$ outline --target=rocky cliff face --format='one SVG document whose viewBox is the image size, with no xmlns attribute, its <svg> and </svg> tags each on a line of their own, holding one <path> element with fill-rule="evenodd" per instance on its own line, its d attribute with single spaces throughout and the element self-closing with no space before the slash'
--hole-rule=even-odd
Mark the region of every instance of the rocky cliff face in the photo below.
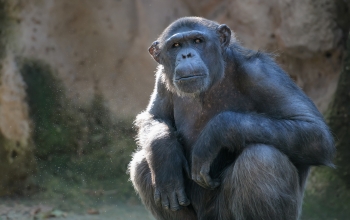
<svg viewBox="0 0 350 220">
<path fill-rule="evenodd" d="M 0 195 L 16 193 L 22 192 L 27 186 L 26 178 L 35 172 L 35 162 L 33 152 L 33 143 L 31 137 L 32 131 L 31 133 L 30 121 L 28 115 L 28 107 L 25 101 L 24 81 L 22 80 L 14 62 L 13 56 L 9 55 L 2 61 L 2 69 L 0 77 L 0 162 L 0 169 L 2 173 L 0 180 Z"/>
<path fill-rule="evenodd" d="M 64 92 L 73 104 L 81 109 L 89 105 L 97 94 L 105 100 L 104 104 L 118 120 L 132 119 L 136 114 L 146 107 L 154 82 L 155 63 L 148 54 L 147 48 L 168 24 L 181 16 L 201 16 L 229 25 L 244 46 L 254 49 L 259 49 L 277 54 L 277 60 L 298 84 L 314 101 L 321 111 L 325 110 L 336 87 L 343 49 L 342 45 L 343 31 L 337 21 L 339 8 L 338 1 L 328 0 L 306 0 L 302 1 L 284 0 L 249 0 L 245 1 L 233 0 L 216 0 L 196 1 L 184 0 L 172 1 L 150 0 L 146 1 L 138 0 L 88 0 L 83 2 L 67 0 L 38 0 L 28 1 L 20 0 L 12 1 L 10 5 L 1 0 L 0 9 L 5 11 L 11 24 L 2 21 L 6 18 L 0 18 L 0 27 L 11 27 L 11 34 L 0 35 L 1 40 L 7 38 L 6 43 L 0 45 L 2 67 L 0 71 L 0 137 L 6 141 L 0 144 L 1 157 L 6 157 L 9 164 L 13 163 L 11 157 L 19 158 L 23 155 L 27 155 L 25 160 L 32 161 L 32 154 L 31 145 L 32 135 L 31 120 L 28 116 L 26 84 L 17 70 L 21 67 L 14 60 L 25 58 L 39 60 L 49 65 L 58 80 L 62 82 Z"/>
<path fill-rule="evenodd" d="M 182 16 L 201 16 L 228 24 L 246 47 L 260 49 L 279 54 L 278 60 L 284 68 L 311 97 L 320 109 L 324 110 L 334 89 L 339 70 L 340 57 L 339 43 L 343 33 L 335 22 L 336 7 L 335 2 L 330 0 L 311 0 L 303 1 L 281 0 L 266 1 L 260 0 L 236 1 L 221 0 L 195 1 L 162 1 L 158 0 L 142 1 L 135 0 L 125 1 L 104 0 L 100 1 L 87 1 L 83 4 L 67 0 L 57 1 L 52 0 L 44 1 L 22 1 L 20 20 L 20 54 L 45 60 L 57 70 L 57 75 L 64 83 L 71 99 L 83 104 L 91 100 L 96 91 L 102 92 L 110 108 L 118 118 L 131 117 L 145 107 L 153 86 L 155 63 L 148 54 L 147 49 L 150 44 L 169 23 Z"/>
<path fill-rule="evenodd" d="M 33 151 L 33 144 L 31 136 L 31 122 L 28 115 L 28 107 L 25 98 L 25 84 L 18 70 L 12 50 L 14 49 L 14 41 L 16 21 L 15 22 L 16 11 L 13 5 L 5 1 L 0 1 L 0 90 L 0 168 L 1 172 L 0 183 L 0 195 L 7 195 L 15 193 L 22 193 L 28 185 L 26 180 L 28 176 L 32 175 L 36 169 Z"/>
</svg>

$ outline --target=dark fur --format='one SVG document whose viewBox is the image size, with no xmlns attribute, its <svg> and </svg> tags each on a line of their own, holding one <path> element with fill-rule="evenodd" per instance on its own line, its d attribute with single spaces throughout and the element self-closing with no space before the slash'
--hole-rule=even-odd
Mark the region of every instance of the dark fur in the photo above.
<svg viewBox="0 0 350 220">
<path fill-rule="evenodd" d="M 156 85 L 147 109 L 137 116 L 135 123 L 138 129 L 138 142 L 139 148 L 129 166 L 131 179 L 144 204 L 157 219 L 184 219 L 289 220 L 299 219 L 305 183 L 311 165 L 332 165 L 331 161 L 335 151 L 333 139 L 321 115 L 310 99 L 301 91 L 275 62 L 266 54 L 249 50 L 239 45 L 228 27 L 202 18 L 189 17 L 180 19 L 171 24 L 152 45 L 149 51 L 156 61 L 160 63 L 156 77 Z M 192 36 L 197 31 L 205 37 L 203 42 L 194 43 Z M 174 42 L 183 42 L 178 48 Z M 201 77 L 187 78 L 180 78 L 197 75 Z M 189 173 L 188 163 L 192 169 Z"/>
</svg>

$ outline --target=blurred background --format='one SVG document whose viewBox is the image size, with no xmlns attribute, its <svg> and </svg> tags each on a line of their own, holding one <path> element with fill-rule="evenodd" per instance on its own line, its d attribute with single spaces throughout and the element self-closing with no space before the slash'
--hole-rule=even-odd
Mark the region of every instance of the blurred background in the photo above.
<svg viewBox="0 0 350 220">
<path fill-rule="evenodd" d="M 349 36 L 350 18 L 350 0 L 165 0 L 0 0 L 0 219 L 153 219 L 143 207 L 133 189 L 126 173 L 127 165 L 136 146 L 133 139 L 135 132 L 132 127 L 133 118 L 146 107 L 153 87 L 156 64 L 149 55 L 147 49 L 167 25 L 181 16 L 199 16 L 227 24 L 244 46 L 277 54 L 276 60 L 311 98 L 325 117 L 335 137 L 338 151 L 335 161 L 337 169 L 321 167 L 313 169 L 308 182 L 303 208 L 303 219 L 350 219 L 350 55 L 350 40 Z"/>
</svg>

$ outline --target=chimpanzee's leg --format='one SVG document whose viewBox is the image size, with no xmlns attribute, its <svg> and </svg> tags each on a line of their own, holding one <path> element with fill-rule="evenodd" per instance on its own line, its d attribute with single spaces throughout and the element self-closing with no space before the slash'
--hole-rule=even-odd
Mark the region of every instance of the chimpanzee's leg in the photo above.
<svg viewBox="0 0 350 220">
<path fill-rule="evenodd" d="M 152 184 L 151 177 L 151 173 L 147 162 L 144 155 L 144 153 L 142 150 L 136 153 L 135 153 L 133 158 L 129 165 L 129 168 L 131 180 L 143 203 L 146 207 L 157 219 L 162 220 L 195 220 L 197 219 L 196 215 L 194 211 L 191 207 L 191 205 L 187 207 L 183 207 L 177 211 L 167 210 L 162 207 L 155 204 L 154 197 L 154 190 Z M 171 172 L 171 170 L 168 171 Z"/>
<path fill-rule="evenodd" d="M 298 219 L 301 209 L 302 197 L 301 187 L 298 172 L 296 168 L 285 155 L 273 147 L 261 144 L 256 144 L 248 147 L 237 157 L 236 161 L 225 170 L 221 178 L 222 182 L 218 189 L 211 191 L 206 191 L 206 198 L 202 198 L 203 203 L 199 206 L 197 211 L 198 219 L 214 219 L 227 220 L 231 219 L 240 220 L 294 220 Z"/>
</svg>

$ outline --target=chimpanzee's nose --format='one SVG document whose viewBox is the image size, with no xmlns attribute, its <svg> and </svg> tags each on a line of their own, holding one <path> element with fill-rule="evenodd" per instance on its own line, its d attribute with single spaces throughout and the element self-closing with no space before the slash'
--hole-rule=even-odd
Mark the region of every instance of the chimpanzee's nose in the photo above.
<svg viewBox="0 0 350 220">
<path fill-rule="evenodd" d="M 184 59 L 189 58 L 193 56 L 190 51 L 186 56 L 186 54 L 182 54 L 182 58 Z"/>
</svg>

